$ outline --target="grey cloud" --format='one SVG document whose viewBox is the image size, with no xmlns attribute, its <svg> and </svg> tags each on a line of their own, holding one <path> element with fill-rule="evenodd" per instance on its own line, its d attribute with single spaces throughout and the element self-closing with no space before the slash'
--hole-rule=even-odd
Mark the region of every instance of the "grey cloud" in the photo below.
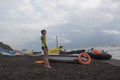
<svg viewBox="0 0 120 80">
<path fill-rule="evenodd" d="M 57 35 L 59 39 L 61 45 L 65 46 L 67 48 L 75 48 L 93 46 L 108 45 L 115 44 L 119 44 L 120 40 L 119 35 L 112 35 L 104 32 L 104 30 L 115 30 L 120 31 L 120 18 L 119 13 L 120 15 L 120 8 L 119 10 L 120 5 L 120 1 L 116 0 L 88 0 L 82 1 L 84 0 L 62 0 L 58 1 L 52 0 L 51 1 L 47 0 L 32 0 L 34 1 L 28 0 L 4 0 L 0 1 L 0 12 L 1 10 L 0 17 L 0 36 L 2 37 L 1 41 L 7 42 L 15 48 L 20 48 L 20 49 L 24 48 L 31 49 L 40 50 L 40 30 L 45 28 L 46 30 L 47 28 L 48 33 L 47 35 L 50 42 L 49 43 L 50 48 L 54 47 L 56 43 L 55 42 L 55 36 Z"/>
</svg>

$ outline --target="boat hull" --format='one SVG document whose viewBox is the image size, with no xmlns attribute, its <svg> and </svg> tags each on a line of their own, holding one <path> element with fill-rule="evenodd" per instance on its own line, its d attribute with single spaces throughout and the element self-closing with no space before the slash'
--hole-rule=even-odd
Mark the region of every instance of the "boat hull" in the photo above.
<svg viewBox="0 0 120 80">
<path fill-rule="evenodd" d="M 64 55 L 57 54 L 59 55 L 49 55 L 49 57 L 48 57 L 50 61 L 65 62 L 77 62 L 78 60 L 78 54 L 74 54 L 72 55 L 68 54 Z"/>
<path fill-rule="evenodd" d="M 112 57 L 113 56 L 107 53 L 96 54 L 92 52 L 87 52 L 90 56 L 91 58 L 101 60 L 110 60 Z"/>
</svg>

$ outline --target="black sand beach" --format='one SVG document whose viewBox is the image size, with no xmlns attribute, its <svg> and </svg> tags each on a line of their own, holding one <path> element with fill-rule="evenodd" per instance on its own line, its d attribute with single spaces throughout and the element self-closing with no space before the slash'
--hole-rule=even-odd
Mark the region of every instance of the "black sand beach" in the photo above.
<svg viewBox="0 0 120 80">
<path fill-rule="evenodd" d="M 49 70 L 44 69 L 43 65 L 38 65 L 34 64 L 34 61 L 43 59 L 40 57 L 34 57 L 20 56 L 14 57 L 0 56 L 0 80 L 120 80 L 120 66 L 111 65 L 110 60 L 109 63 L 102 61 L 96 60 L 92 60 L 92 63 L 89 65 L 82 65 L 78 63 L 54 63 L 52 62 L 51 64 L 53 68 Z M 114 64 L 114 61 L 113 62 Z"/>
</svg>

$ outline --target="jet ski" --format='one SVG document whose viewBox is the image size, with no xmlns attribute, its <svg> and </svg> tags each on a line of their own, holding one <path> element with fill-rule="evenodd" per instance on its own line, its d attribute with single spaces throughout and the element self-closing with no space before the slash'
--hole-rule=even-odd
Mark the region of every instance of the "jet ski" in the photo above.
<svg viewBox="0 0 120 80">
<path fill-rule="evenodd" d="M 91 58 L 101 60 L 110 60 L 112 57 L 113 56 L 106 51 L 102 50 L 101 51 L 94 48 L 91 49 L 89 49 L 89 50 L 85 52 L 89 54 Z"/>
</svg>

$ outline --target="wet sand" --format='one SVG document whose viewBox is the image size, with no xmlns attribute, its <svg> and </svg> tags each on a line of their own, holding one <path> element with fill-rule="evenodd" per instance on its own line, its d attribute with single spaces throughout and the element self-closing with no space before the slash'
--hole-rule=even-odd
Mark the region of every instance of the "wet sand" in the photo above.
<svg viewBox="0 0 120 80">
<path fill-rule="evenodd" d="M 42 60 L 42 57 L 34 57 L 22 56 L 14 57 L 0 56 L 0 80 L 120 80 L 120 66 L 111 65 L 111 63 L 116 63 L 113 60 L 107 61 L 92 60 L 91 64 L 87 65 L 82 65 L 78 63 L 57 63 L 51 62 L 51 64 L 53 68 L 48 70 L 47 70 L 42 66 L 44 65 L 38 65 L 34 64 L 34 61 L 38 60 Z"/>
<path fill-rule="evenodd" d="M 120 60 L 113 59 L 109 60 L 104 60 L 102 61 L 108 63 L 112 65 L 119 66 L 120 68 Z"/>
</svg>

